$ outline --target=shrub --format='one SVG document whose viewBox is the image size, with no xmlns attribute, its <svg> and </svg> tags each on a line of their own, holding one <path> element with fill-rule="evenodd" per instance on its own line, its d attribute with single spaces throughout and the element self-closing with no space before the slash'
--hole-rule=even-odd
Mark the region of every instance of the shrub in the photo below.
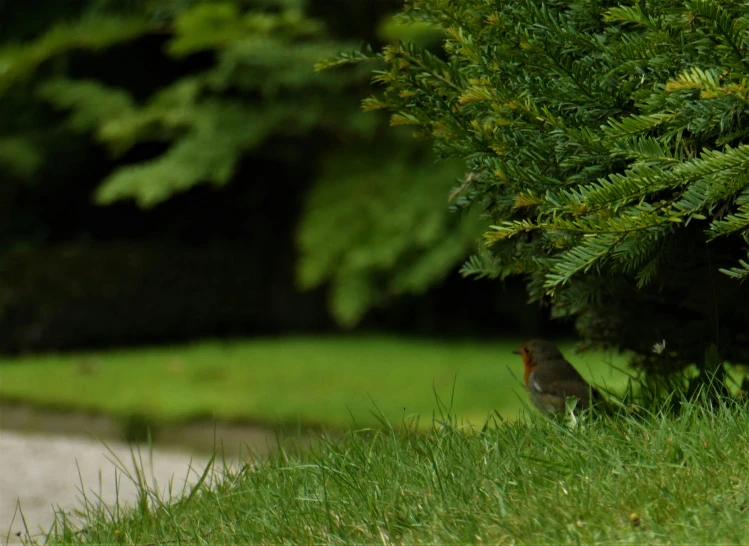
<svg viewBox="0 0 749 546">
<path fill-rule="evenodd" d="M 725 372 L 724 362 L 749 363 L 749 291 L 739 282 L 749 277 L 746 255 L 749 231 L 749 6 L 742 2 L 669 0 L 614 3 L 602 0 L 501 1 L 475 0 L 409 0 L 400 18 L 443 29 L 447 33 L 441 56 L 409 43 L 341 55 L 319 65 L 320 69 L 375 58 L 386 65 L 374 78 L 386 91 L 366 102 L 367 108 L 392 110 L 391 124 L 412 126 L 418 135 L 432 139 L 440 157 L 467 159 L 471 175 L 456 191 L 463 206 L 479 205 L 492 224 L 484 236 L 485 246 L 463 267 L 463 274 L 499 278 L 524 274 L 533 301 L 550 302 L 555 317 L 572 317 L 586 340 L 635 351 L 634 364 L 650 372 L 677 372 L 695 362 L 701 371 L 699 382 Z"/>
</svg>

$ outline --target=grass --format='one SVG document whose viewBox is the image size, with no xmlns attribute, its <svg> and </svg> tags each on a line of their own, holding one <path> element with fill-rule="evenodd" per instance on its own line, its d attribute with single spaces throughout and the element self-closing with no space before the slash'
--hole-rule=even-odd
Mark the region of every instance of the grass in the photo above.
<svg viewBox="0 0 749 546">
<path fill-rule="evenodd" d="M 507 340 L 488 343 L 405 339 L 390 337 L 347 337 L 343 338 L 284 338 L 225 342 L 215 341 L 168 347 L 120 350 L 91 353 L 39 355 L 0 361 L 0 400 L 57 408 L 98 412 L 115 416 L 147 415 L 157 420 L 171 422 L 203 417 L 273 424 L 295 424 L 349 427 L 352 417 L 361 425 L 377 423 L 371 412 L 374 400 L 379 410 L 390 422 L 398 422 L 406 415 L 432 416 L 435 392 L 447 399 L 455 387 L 453 411 L 462 419 L 481 424 L 494 409 L 507 418 L 516 417 L 526 396 L 518 380 L 523 376 L 519 357 L 510 353 L 520 345 L 520 340 Z M 621 387 L 626 377 L 611 369 L 609 362 L 624 366 L 624 357 L 590 353 L 576 357 L 569 342 L 561 347 L 584 376 L 597 382 Z"/>
<path fill-rule="evenodd" d="M 298 455 L 280 453 L 250 465 L 206 473 L 199 486 L 169 500 L 143 486 L 140 501 L 132 509 L 111 511 L 89 503 L 80 529 L 60 519 L 47 538 L 48 544 L 210 544 L 472 543 L 557 544 L 563 543 L 740 544 L 749 537 L 749 412 L 746 407 L 723 407 L 711 412 L 685 403 L 682 416 L 650 415 L 582 419 L 573 427 L 540 417 L 524 422 L 492 422 L 484 431 L 457 426 L 455 419 L 436 423 L 428 432 L 417 432 L 413 422 L 397 429 L 387 426 L 349 432 L 341 442 L 324 442 Z"/>
</svg>

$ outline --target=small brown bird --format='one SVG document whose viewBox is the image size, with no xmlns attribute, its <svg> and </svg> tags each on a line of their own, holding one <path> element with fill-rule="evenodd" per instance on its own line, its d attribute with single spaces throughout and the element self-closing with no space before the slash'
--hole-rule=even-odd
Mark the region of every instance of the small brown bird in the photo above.
<svg viewBox="0 0 749 546">
<path fill-rule="evenodd" d="M 524 366 L 524 383 L 529 392 L 532 403 L 538 408 L 550 414 L 565 410 L 566 400 L 569 396 L 578 398 L 577 408 L 586 408 L 590 406 L 592 400 L 600 397 L 599 393 L 589 385 L 572 365 L 564 357 L 555 344 L 545 340 L 535 339 L 527 342 L 512 353 L 521 355 Z"/>
</svg>

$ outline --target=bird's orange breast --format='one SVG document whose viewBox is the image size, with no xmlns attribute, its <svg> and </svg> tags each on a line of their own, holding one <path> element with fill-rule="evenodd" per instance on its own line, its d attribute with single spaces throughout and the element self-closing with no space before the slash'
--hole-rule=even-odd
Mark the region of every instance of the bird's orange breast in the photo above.
<svg viewBox="0 0 749 546">
<path fill-rule="evenodd" d="M 536 368 L 536 364 L 528 359 L 524 359 L 524 383 L 527 388 L 529 385 L 529 378 L 531 374 Z"/>
</svg>

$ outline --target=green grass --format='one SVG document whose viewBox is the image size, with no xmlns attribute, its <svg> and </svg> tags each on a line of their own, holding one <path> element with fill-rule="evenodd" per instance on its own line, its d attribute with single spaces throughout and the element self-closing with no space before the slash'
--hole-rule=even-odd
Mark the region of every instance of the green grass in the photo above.
<svg viewBox="0 0 749 546">
<path fill-rule="evenodd" d="M 88 504 L 82 531 L 61 521 L 48 537 L 48 544 L 254 544 L 431 543 L 454 544 L 483 543 L 552 544 L 568 543 L 715 544 L 745 544 L 749 533 L 749 413 L 746 408 L 722 408 L 712 413 L 686 403 L 681 417 L 656 416 L 581 419 L 575 428 L 539 416 L 527 422 L 493 423 L 483 432 L 448 424 L 420 433 L 408 428 L 350 431 L 340 443 L 323 443 L 294 457 L 281 453 L 252 465 L 209 473 L 198 487 L 173 499 L 161 499 L 156 492 L 143 488 L 140 501 L 133 510 L 111 511 Z"/>
<path fill-rule="evenodd" d="M 519 346 L 520 340 L 489 343 L 403 339 L 390 337 L 350 337 L 342 338 L 287 338 L 225 342 L 204 342 L 180 346 L 111 351 L 97 353 L 33 356 L 0 362 L 0 399 L 50 407 L 93 411 L 118 416 L 142 414 L 164 421 L 177 421 L 206 416 L 271 424 L 300 424 L 339 427 L 351 425 L 352 415 L 362 425 L 376 422 L 371 412 L 375 404 L 387 419 L 398 423 L 404 416 L 417 414 L 430 419 L 434 406 L 434 388 L 443 399 L 449 399 L 455 384 L 453 412 L 460 417 L 481 424 L 494 409 L 507 417 L 515 417 L 527 397 L 518 380 L 522 378 L 522 362 L 510 352 Z M 589 353 L 575 357 L 570 343 L 562 345 L 567 355 L 584 376 L 597 382 L 621 387 L 626 377 L 612 370 L 608 361 L 624 366 L 624 357 Z"/>
</svg>

